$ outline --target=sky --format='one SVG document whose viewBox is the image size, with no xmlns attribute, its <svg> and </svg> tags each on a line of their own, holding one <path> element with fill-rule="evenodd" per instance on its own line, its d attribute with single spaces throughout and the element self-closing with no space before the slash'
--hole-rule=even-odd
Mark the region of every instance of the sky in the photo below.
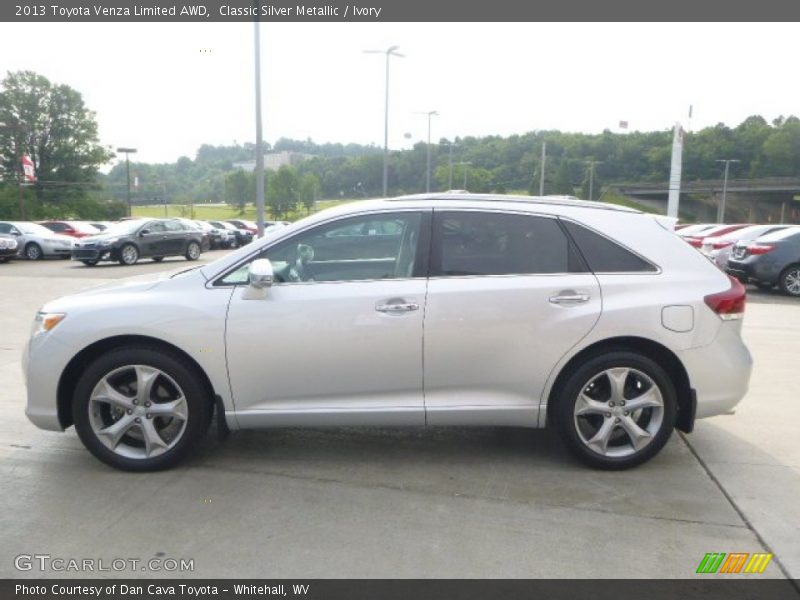
<svg viewBox="0 0 800 600">
<path fill-rule="evenodd" d="M 384 57 L 362 52 L 397 45 L 405 57 L 392 59 L 390 70 L 390 149 L 405 148 L 427 137 L 427 118 L 417 112 L 436 110 L 441 114 L 432 119 L 432 139 L 472 136 L 518 134 L 541 129 L 594 133 L 607 129 L 618 132 L 620 120 L 628 121 L 630 130 L 668 130 L 677 120 L 694 130 L 721 122 L 734 127 L 752 113 L 771 120 L 780 115 L 800 114 L 800 81 L 793 67 L 800 25 L 791 23 L 765 24 L 437 23 L 261 23 L 264 139 L 272 144 L 280 137 L 331 142 L 383 145 L 384 105 Z M 253 23 L 146 24 L 56 23 L 0 23 L 0 72 L 28 69 L 77 89 L 96 116 L 102 145 L 137 147 L 137 162 L 172 162 L 182 155 L 193 157 L 200 144 L 220 145 L 255 141 Z M 691 123 L 687 119 L 690 104 L 694 106 Z"/>
</svg>

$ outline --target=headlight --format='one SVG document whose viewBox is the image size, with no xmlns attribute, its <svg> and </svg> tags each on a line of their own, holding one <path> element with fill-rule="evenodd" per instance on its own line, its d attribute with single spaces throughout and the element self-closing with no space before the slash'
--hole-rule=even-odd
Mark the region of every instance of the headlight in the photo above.
<svg viewBox="0 0 800 600">
<path fill-rule="evenodd" d="M 52 313 L 39 311 L 36 316 L 33 325 L 31 335 L 33 336 L 50 331 L 55 327 L 66 317 L 66 313 Z"/>
<path fill-rule="evenodd" d="M 119 238 L 113 238 L 111 239 L 106 239 L 98 241 L 97 244 L 99 246 L 106 246 L 111 245 L 117 242 Z"/>
</svg>

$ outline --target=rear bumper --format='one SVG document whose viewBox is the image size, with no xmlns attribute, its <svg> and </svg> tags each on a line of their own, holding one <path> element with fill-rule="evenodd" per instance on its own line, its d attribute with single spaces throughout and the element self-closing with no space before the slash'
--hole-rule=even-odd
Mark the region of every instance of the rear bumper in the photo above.
<svg viewBox="0 0 800 600">
<path fill-rule="evenodd" d="M 729 258 L 726 268 L 727 273 L 745 282 L 760 282 L 773 284 L 777 283 L 780 273 L 780 268 L 776 268 L 772 261 L 761 260 L 747 261 L 739 261 Z"/>
<path fill-rule="evenodd" d="M 678 357 L 686 368 L 691 386 L 696 392 L 696 418 L 704 418 L 731 412 L 747 393 L 753 364 L 751 354 L 743 342 L 739 333 L 740 323 L 727 322 L 723 323 L 715 340 L 710 345 L 676 352 Z"/>
</svg>

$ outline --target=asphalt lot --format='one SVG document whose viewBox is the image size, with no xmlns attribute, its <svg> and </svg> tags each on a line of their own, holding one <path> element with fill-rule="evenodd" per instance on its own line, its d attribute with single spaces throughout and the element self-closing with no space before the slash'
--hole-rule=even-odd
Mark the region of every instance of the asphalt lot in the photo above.
<svg viewBox="0 0 800 600">
<path fill-rule="evenodd" d="M 114 471 L 92 458 L 71 430 L 63 434 L 40 431 L 26 420 L 20 354 L 36 309 L 46 301 L 72 291 L 129 276 L 184 267 L 185 259 L 167 259 L 161 265 L 145 261 L 135 267 L 112 265 L 89 268 L 67 261 L 13 262 L 0 268 L 0 577 L 38 577 L 38 571 L 17 572 L 13 558 L 20 554 L 48 554 L 53 557 L 103 559 L 160 557 L 195 560 L 191 577 L 400 577 L 644 577 L 691 578 L 706 552 L 772 552 L 776 555 L 763 576 L 800 578 L 800 382 L 795 371 L 800 351 L 800 301 L 751 290 L 744 334 L 756 361 L 750 392 L 735 414 L 701 421 L 690 436 L 675 435 L 658 458 L 635 470 L 618 473 L 595 472 L 573 462 L 552 432 L 502 428 L 285 430 L 235 433 L 220 445 L 210 435 L 197 456 L 174 471 L 151 474 L 131 474 Z M 164 576 L 162 572 L 121 571 L 102 576 Z"/>
</svg>

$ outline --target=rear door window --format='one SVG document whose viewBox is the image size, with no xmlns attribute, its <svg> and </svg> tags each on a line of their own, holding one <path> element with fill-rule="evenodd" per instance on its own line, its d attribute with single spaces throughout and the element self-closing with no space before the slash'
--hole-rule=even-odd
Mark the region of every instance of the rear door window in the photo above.
<svg viewBox="0 0 800 600">
<path fill-rule="evenodd" d="M 470 211 L 436 211 L 434 215 L 434 237 L 430 276 L 520 275 L 582 272 L 586 269 L 557 220 L 553 218 L 496 212 Z"/>
</svg>

